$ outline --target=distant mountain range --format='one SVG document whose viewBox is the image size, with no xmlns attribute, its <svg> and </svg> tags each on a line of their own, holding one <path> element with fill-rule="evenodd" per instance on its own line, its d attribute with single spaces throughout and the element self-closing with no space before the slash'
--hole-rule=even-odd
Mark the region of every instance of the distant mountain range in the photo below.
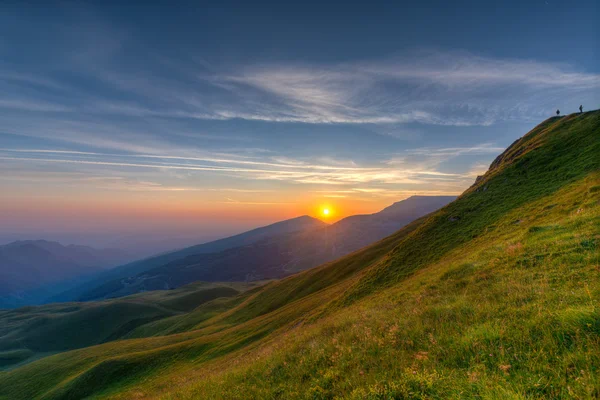
<svg viewBox="0 0 600 400">
<path fill-rule="evenodd" d="M 324 263 L 350 253 L 390 235 L 408 223 L 440 208 L 454 200 L 455 196 L 414 196 L 396 203 L 376 214 L 351 216 L 329 225 L 308 216 L 292 219 L 227 238 L 132 263 L 107 272 L 99 278 L 60 296 L 55 297 L 53 301 L 79 300 L 83 301 L 119 297 L 145 291 L 176 288 L 195 281 L 250 281 L 280 278 Z"/>
<path fill-rule="evenodd" d="M 97 249 L 85 246 L 75 245 L 65 246 L 57 242 L 41 240 L 27 240 L 14 242 L 0 246 L 0 307 L 8 307 L 38 303 L 53 293 L 64 290 L 72 284 L 80 283 L 82 279 L 87 278 L 99 272 L 129 260 L 131 256 L 121 250 L 113 249 Z"/>
<path fill-rule="evenodd" d="M 133 258 L 122 250 L 112 249 L 96 249 L 91 247 L 75 245 L 64 246 L 57 242 L 41 240 L 22 240 L 0 246 L 0 308 L 11 308 L 26 305 L 65 301 L 84 301 L 119 297 L 151 290 L 173 289 L 200 280 L 209 282 L 226 281 L 230 282 L 239 281 L 244 282 L 280 278 L 335 259 L 364 247 L 391 234 L 412 221 L 444 206 L 453 200 L 454 196 L 414 196 L 390 206 L 375 214 L 350 216 L 330 225 L 309 216 L 303 216 L 283 221 L 229 237 L 123 264 Z"/>
<path fill-rule="evenodd" d="M 80 300 L 87 300 L 95 297 L 96 291 L 111 292 L 108 288 L 118 286 L 121 279 L 132 277 L 144 272 L 192 255 L 216 253 L 232 248 L 250 245 L 270 237 L 303 231 L 308 231 L 327 226 L 327 224 L 317 219 L 307 216 L 302 216 L 255 229 L 236 235 L 203 244 L 197 245 L 132 262 L 107 271 L 101 274 L 94 279 L 79 286 L 49 299 L 49 302 Z M 156 288 L 165 289 L 164 284 Z M 137 291 L 150 289 L 141 288 Z"/>
</svg>

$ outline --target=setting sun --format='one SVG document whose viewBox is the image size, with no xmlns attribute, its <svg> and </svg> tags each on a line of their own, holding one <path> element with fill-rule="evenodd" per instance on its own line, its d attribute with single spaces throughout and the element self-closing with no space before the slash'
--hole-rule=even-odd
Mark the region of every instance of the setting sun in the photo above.
<svg viewBox="0 0 600 400">
<path fill-rule="evenodd" d="M 320 211 L 321 216 L 325 218 L 328 218 L 332 216 L 333 214 L 333 210 L 330 206 L 326 205 L 328 206 L 321 206 Z"/>
</svg>

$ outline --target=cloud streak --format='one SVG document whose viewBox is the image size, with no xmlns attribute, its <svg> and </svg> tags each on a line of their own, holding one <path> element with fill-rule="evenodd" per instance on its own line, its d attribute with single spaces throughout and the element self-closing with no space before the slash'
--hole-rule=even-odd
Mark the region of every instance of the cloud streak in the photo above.
<svg viewBox="0 0 600 400">
<path fill-rule="evenodd" d="M 559 102 L 577 98 L 592 102 L 599 102 L 600 75 L 577 70 L 574 66 L 532 60 L 489 58 L 465 52 L 420 50 L 394 58 L 333 64 L 303 64 L 279 63 L 225 66 L 202 73 L 180 73 L 194 68 L 176 59 L 166 65 L 174 71 L 145 68 L 134 75 L 110 62 L 100 63 L 94 58 L 78 60 L 87 78 L 118 91 L 122 96 L 101 97 L 87 87 L 77 87 L 48 76 L 25 73 L 16 74 L 0 70 L 0 109 L 18 109 L 30 112 L 54 112 L 153 118 L 165 118 L 227 121 L 236 119 L 278 123 L 390 125 L 412 123 L 455 126 L 487 126 L 503 120 L 528 119 L 535 115 L 544 115 Z M 31 85 L 52 93 L 29 90 Z"/>
<path fill-rule="evenodd" d="M 260 117 L 268 120 L 313 123 L 380 124 L 397 124 L 415 122 L 427 124 L 465 126 L 491 124 L 500 119 L 524 117 L 520 109 L 532 107 L 546 96 L 557 98 L 583 92 L 590 95 L 594 89 L 600 88 L 600 75 L 577 71 L 568 65 L 547 63 L 530 60 L 512 60 L 487 58 L 463 52 L 446 52 L 420 51 L 406 56 L 376 61 L 348 63 L 330 66 L 314 65 L 267 65 L 247 67 L 237 74 L 218 78 L 233 85 L 231 90 L 242 92 L 248 87 L 269 95 L 278 100 L 280 106 L 270 108 L 270 113 Z"/>
<path fill-rule="evenodd" d="M 223 174 L 241 177 L 246 179 L 284 181 L 292 183 L 327 185 L 368 184 L 378 183 L 389 184 L 407 184 L 411 185 L 436 182 L 459 182 L 466 179 L 469 175 L 441 172 L 433 169 L 413 168 L 408 167 L 400 168 L 385 165 L 374 167 L 351 167 L 301 163 L 295 162 L 289 164 L 246 161 L 242 160 L 183 157 L 160 155 L 114 154 L 75 151 L 32 149 L 4 149 L 0 151 L 11 155 L 0 155 L 0 159 L 6 162 L 54 164 L 67 164 L 94 167 L 108 167 L 116 169 L 152 169 L 165 171 L 174 170 Z M 209 161 L 207 164 L 167 162 L 164 160 Z M 136 162 L 140 158 L 146 159 L 146 162 Z M 29 153 L 29 156 L 19 156 L 20 153 Z M 56 157 L 45 157 L 41 155 L 56 155 Z"/>
</svg>

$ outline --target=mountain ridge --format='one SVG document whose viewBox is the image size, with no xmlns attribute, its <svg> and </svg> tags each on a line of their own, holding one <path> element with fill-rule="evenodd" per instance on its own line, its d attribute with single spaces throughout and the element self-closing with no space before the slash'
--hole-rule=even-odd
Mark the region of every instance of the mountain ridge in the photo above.
<svg viewBox="0 0 600 400">
<path fill-rule="evenodd" d="M 99 277 L 80 286 L 50 298 L 48 302 L 55 302 L 87 299 L 86 293 L 116 279 L 122 279 L 139 274 L 146 270 L 168 263 L 191 254 L 203 254 L 252 243 L 270 236 L 290 232 L 326 225 L 324 222 L 315 218 L 305 215 L 267 225 L 224 238 L 201 244 L 187 247 L 183 249 L 171 251 L 125 264 L 104 273 Z"/>
<path fill-rule="evenodd" d="M 119 297 L 141 291 L 173 288 L 195 281 L 246 281 L 276 279 L 319 265 L 359 249 L 385 237 L 413 220 L 437 209 L 452 200 L 454 196 L 419 196 L 406 199 L 384 209 L 384 213 L 348 217 L 330 225 L 323 224 L 312 228 L 258 238 L 250 244 L 228 248 L 218 252 L 213 245 L 210 252 L 196 253 L 197 246 L 189 248 L 184 252 L 177 255 L 187 254 L 153 268 L 149 268 L 135 275 L 117 280 L 110 281 L 81 295 L 78 300 L 89 301 L 98 299 Z"/>
</svg>

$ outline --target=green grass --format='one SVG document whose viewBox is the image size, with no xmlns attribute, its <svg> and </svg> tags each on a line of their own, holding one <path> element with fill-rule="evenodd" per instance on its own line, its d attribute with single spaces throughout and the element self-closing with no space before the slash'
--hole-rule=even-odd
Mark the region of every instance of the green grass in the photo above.
<svg viewBox="0 0 600 400">
<path fill-rule="evenodd" d="M 346 294 L 343 300 L 346 303 L 404 278 L 423 266 L 436 261 L 449 251 L 497 227 L 497 223 L 507 212 L 524 204 L 552 194 L 568 183 L 577 181 L 590 172 L 600 170 L 600 152 L 599 125 L 600 113 L 592 112 L 582 116 L 572 115 L 560 118 L 551 118 L 534 129 L 509 148 L 497 165 L 486 173 L 477 186 L 466 191 L 460 198 L 439 212 L 432 215 L 429 220 L 396 247 L 388 263 L 370 271 L 369 275 Z"/>
<path fill-rule="evenodd" d="M 126 337 L 139 326 L 158 320 L 166 319 L 191 311 L 197 307 L 209 303 L 213 300 L 219 301 L 223 298 L 236 298 L 241 291 L 258 284 L 224 283 L 210 283 L 198 282 L 176 290 L 151 292 L 117 299 L 91 303 L 67 303 L 0 311 L 0 368 L 8 369 L 14 364 L 22 365 L 27 358 L 35 359 L 37 353 L 53 353 L 85 347 Z M 10 356 L 18 353 L 20 357 Z"/>
<path fill-rule="evenodd" d="M 600 393 L 600 258 L 597 245 L 600 229 L 599 198 L 585 194 L 590 182 L 599 182 L 600 175 L 596 174 L 565 190 L 508 214 L 498 223 L 507 227 L 482 236 L 411 276 L 398 285 L 370 296 L 307 327 L 297 328 L 252 352 L 235 354 L 225 360 L 195 372 L 197 377 L 214 370 L 218 372 L 178 389 L 167 385 L 160 396 L 170 399 L 216 398 L 237 399 L 327 399 L 340 398 L 363 399 L 446 398 L 596 398 Z M 510 221 L 526 212 L 535 217 L 525 226 L 510 230 Z M 558 226 L 553 232 L 530 233 L 529 225 L 548 223 Z M 550 203 L 557 205 L 543 217 L 536 213 Z"/>
<path fill-rule="evenodd" d="M 326 265 L 251 290 L 234 297 L 207 302 L 192 310 L 185 300 L 175 302 L 179 314 L 143 324 L 128 332 L 129 340 L 119 340 L 54 355 L 0 374 L 0 399 L 154 398 L 175 399 L 332 399 L 477 398 L 481 399 L 592 398 L 600 397 L 600 215 L 600 125 L 600 111 L 547 120 L 506 151 L 481 181 L 444 209 L 419 220 L 374 245 Z"/>
</svg>

